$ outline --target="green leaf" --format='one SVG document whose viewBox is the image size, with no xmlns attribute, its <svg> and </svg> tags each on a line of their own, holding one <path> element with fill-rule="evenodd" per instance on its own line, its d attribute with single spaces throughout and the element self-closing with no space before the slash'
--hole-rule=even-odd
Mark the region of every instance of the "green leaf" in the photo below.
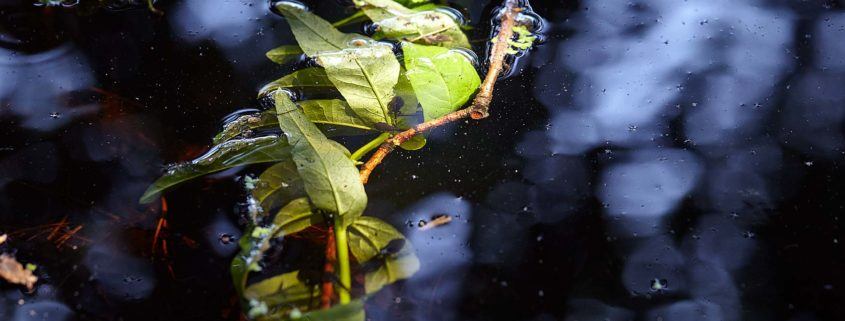
<svg viewBox="0 0 845 321">
<path fill-rule="evenodd" d="M 271 50 L 266 53 L 267 58 L 274 62 L 278 64 L 285 64 L 295 62 L 303 52 L 299 46 L 295 45 L 284 45 L 278 47 Z"/>
<path fill-rule="evenodd" d="M 398 146 L 405 150 L 418 150 L 425 146 L 427 140 L 423 134 L 417 134 Z"/>
<path fill-rule="evenodd" d="M 336 126 L 352 128 L 364 131 L 373 131 L 374 129 L 363 120 L 357 116 L 350 106 L 345 101 L 336 99 L 328 99 L 326 100 L 306 100 L 299 103 L 308 119 L 319 125 Z"/>
<path fill-rule="evenodd" d="M 295 71 L 285 76 L 262 87 L 259 91 L 259 97 L 263 97 L 278 89 L 285 88 L 300 88 L 322 90 L 334 90 L 334 86 L 327 76 L 324 68 L 312 67 Z"/>
<path fill-rule="evenodd" d="M 187 163 L 171 166 L 163 176 L 157 180 L 148 188 L 140 199 L 140 204 L 151 203 L 160 193 L 180 183 L 200 176 L 238 166 L 259 163 L 280 161 L 291 158 L 291 148 L 286 139 L 275 136 L 262 136 L 264 137 L 249 138 L 230 140 L 215 146 L 204 155 Z"/>
<path fill-rule="evenodd" d="M 387 19 L 403 15 L 408 15 L 413 13 L 413 11 L 394 1 L 390 0 L 353 0 L 354 4 L 358 7 L 374 22 L 378 22 L 384 19 Z"/>
<path fill-rule="evenodd" d="M 299 197 L 305 196 L 304 184 L 300 176 L 292 159 L 280 162 L 266 169 L 258 178 L 258 182 L 252 192 L 252 196 L 262 208 L 266 212 L 283 205 Z M 278 120 L 274 123 L 278 126 Z"/>
<path fill-rule="evenodd" d="M 358 171 L 353 161 L 348 158 L 349 152 L 339 144 L 333 143 L 312 123 L 308 120 L 304 114 L 290 99 L 285 93 L 279 92 L 274 95 L 278 120 L 281 128 L 286 134 L 292 148 L 291 152 L 298 171 L 303 180 L 306 192 L 316 208 L 340 215 L 347 222 L 361 215 L 367 203 L 367 197 L 359 177 Z"/>
<path fill-rule="evenodd" d="M 412 43 L 404 42 L 402 45 L 408 77 L 423 108 L 424 117 L 426 121 L 439 117 L 456 110 L 466 103 L 475 92 L 480 84 L 480 78 L 471 62 L 461 53 L 441 47 L 418 45 Z"/>
<path fill-rule="evenodd" d="M 317 285 L 309 286 L 301 282 L 298 278 L 299 271 L 294 271 L 272 277 L 250 285 L 244 290 L 243 297 L 248 300 L 258 300 L 264 302 L 270 307 L 274 307 L 282 305 L 289 309 L 290 306 L 307 307 L 309 302 L 313 299 L 316 300 L 318 296 Z"/>
<path fill-rule="evenodd" d="M 325 68 L 327 76 L 344 97 L 351 108 L 358 116 L 369 124 L 385 123 L 392 126 L 394 122 L 389 106 L 394 96 L 394 86 L 397 84 L 400 70 L 400 65 L 393 53 L 391 45 L 373 42 L 364 42 L 361 47 L 351 48 L 340 51 L 323 53 L 317 56 L 318 63 Z"/>
<path fill-rule="evenodd" d="M 293 200 L 281 209 L 276 215 L 273 221 L 276 230 L 276 234 L 286 235 L 295 233 L 305 229 L 312 225 L 318 224 L 324 222 L 323 215 L 313 212 L 309 201 L 306 197 Z"/>
<path fill-rule="evenodd" d="M 254 130 L 273 127 L 277 126 L 277 121 L 274 113 L 261 112 L 263 113 L 259 113 L 249 114 L 240 116 L 234 120 L 225 124 L 221 132 L 215 135 L 212 142 L 216 145 L 240 136 L 250 137 Z"/>
<path fill-rule="evenodd" d="M 364 299 L 357 299 L 347 304 L 335 305 L 328 309 L 311 311 L 303 314 L 296 318 L 291 317 L 286 313 L 276 313 L 258 319 L 261 321 L 297 320 L 308 321 L 365 321 Z"/>
<path fill-rule="evenodd" d="M 379 260 L 374 263 L 377 267 L 374 271 L 367 273 L 365 279 L 365 285 L 366 293 L 372 293 L 391 283 L 408 278 L 418 271 L 420 263 L 414 252 L 413 248 L 400 232 L 387 223 L 376 218 L 367 216 L 363 216 L 356 219 L 349 228 L 349 244 L 350 250 L 360 264 L 364 264 L 372 260 Z M 397 252 L 384 255 L 383 252 L 393 240 L 403 240 L 402 247 Z"/>
<path fill-rule="evenodd" d="M 442 12 L 433 10 L 427 10 L 400 15 L 373 21 L 378 25 L 376 36 L 408 41 L 422 44 L 443 46 L 453 48 L 458 47 L 460 48 L 471 49 L 468 39 L 452 16 Z"/>
<path fill-rule="evenodd" d="M 297 41 L 302 50 L 307 56 L 312 57 L 316 56 L 319 52 L 333 51 L 337 51 L 348 47 L 350 42 L 356 39 L 367 38 L 359 35 L 342 33 L 335 28 L 327 21 L 306 10 L 302 7 L 292 2 L 282 1 L 278 1 L 275 8 L 286 18 Z"/>
</svg>

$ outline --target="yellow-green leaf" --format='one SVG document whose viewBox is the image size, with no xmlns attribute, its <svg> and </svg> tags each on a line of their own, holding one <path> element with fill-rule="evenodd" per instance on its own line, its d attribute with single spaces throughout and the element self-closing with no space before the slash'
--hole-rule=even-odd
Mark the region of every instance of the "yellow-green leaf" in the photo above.
<svg viewBox="0 0 845 321">
<path fill-rule="evenodd" d="M 294 45 L 284 45 L 273 49 L 269 51 L 265 54 L 267 58 L 274 62 L 278 64 L 285 64 L 295 62 L 303 53 L 302 49 L 298 46 Z"/>
<path fill-rule="evenodd" d="M 475 92 L 480 84 L 480 78 L 473 65 L 466 56 L 456 51 L 441 47 L 418 45 L 404 41 L 402 45 L 407 75 L 422 106 L 425 120 L 431 120 L 456 110 L 466 103 Z"/>
</svg>

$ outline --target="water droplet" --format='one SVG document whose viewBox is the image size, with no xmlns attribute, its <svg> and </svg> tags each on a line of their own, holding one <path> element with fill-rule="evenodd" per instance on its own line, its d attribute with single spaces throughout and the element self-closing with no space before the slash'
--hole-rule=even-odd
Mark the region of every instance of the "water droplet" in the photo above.
<svg viewBox="0 0 845 321">
<path fill-rule="evenodd" d="M 283 6 L 289 9 L 304 11 L 310 11 L 310 9 L 304 4 L 298 1 L 286 0 L 281 1 L 274 1 L 270 2 L 270 10 L 276 14 L 282 16 L 282 15 L 278 8 Z"/>
<path fill-rule="evenodd" d="M 50 117 L 54 119 L 57 119 L 61 117 L 61 115 L 57 112 L 53 112 L 49 114 Z"/>
<path fill-rule="evenodd" d="M 417 226 L 421 228 L 422 227 L 426 225 L 428 223 L 424 220 L 419 220 L 417 224 Z"/>
<path fill-rule="evenodd" d="M 366 39 L 358 38 L 356 39 L 351 40 L 346 44 L 350 47 L 364 47 L 368 45 L 368 41 Z"/>
<path fill-rule="evenodd" d="M 652 291 L 658 292 L 666 289 L 668 285 L 668 281 L 665 279 L 660 279 L 656 278 L 652 280 L 651 279 L 651 284 L 650 286 Z"/>
<path fill-rule="evenodd" d="M 394 298 L 394 303 L 398 304 L 402 302 L 402 298 L 397 296 L 397 297 Z"/>
</svg>

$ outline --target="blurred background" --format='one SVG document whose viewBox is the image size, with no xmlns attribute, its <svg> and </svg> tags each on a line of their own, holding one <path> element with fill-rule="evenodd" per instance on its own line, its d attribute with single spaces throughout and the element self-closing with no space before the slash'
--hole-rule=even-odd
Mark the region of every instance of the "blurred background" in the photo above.
<svg viewBox="0 0 845 321">
<path fill-rule="evenodd" d="M 719 320 L 845 320 L 845 254 L 842 243 L 845 142 L 845 1 L 827 0 L 628 0 L 534 1 L 534 11 L 545 18 L 543 44 L 513 63 L 510 76 L 498 83 L 490 119 L 438 129 L 422 151 L 394 153 L 375 173 L 367 187 L 370 200 L 367 214 L 384 218 L 405 233 L 417 249 L 423 267 L 414 278 L 384 290 L 367 302 L 370 320 L 702 321 Z M 266 50 L 294 42 L 286 24 L 261 0 L 160 0 L 156 5 L 164 15 L 149 12 L 143 0 L 115 0 L 99 10 L 76 5 L 34 6 L 31 0 L 0 0 L 0 232 L 11 237 L 0 249 L 37 266 L 38 284 L 33 294 L 9 284 L 0 285 L 0 320 L 239 320 L 240 312 L 228 271 L 240 232 L 244 193 L 238 180 L 246 173 L 260 173 L 261 167 L 237 168 L 186 184 L 151 206 L 136 205 L 138 197 L 168 163 L 188 160 L 205 152 L 227 113 L 256 106 L 256 89 L 292 70 L 265 60 Z M 490 13 L 498 1 L 452 1 L 475 28 L 469 35 L 481 54 L 490 28 Z M 306 1 L 313 11 L 333 21 L 350 14 L 339 1 Z M 440 214 L 452 215 L 452 224 L 421 232 L 417 224 Z"/>
</svg>

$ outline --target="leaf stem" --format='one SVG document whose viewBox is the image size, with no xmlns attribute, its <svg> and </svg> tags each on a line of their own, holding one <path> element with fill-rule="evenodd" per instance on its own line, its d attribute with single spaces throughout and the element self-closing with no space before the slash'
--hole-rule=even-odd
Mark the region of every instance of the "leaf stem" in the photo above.
<svg viewBox="0 0 845 321">
<path fill-rule="evenodd" d="M 351 276 L 349 258 L 349 250 L 347 236 L 347 228 L 343 223 L 340 215 L 334 215 L 334 227 L 337 253 L 338 275 L 341 286 L 337 287 L 337 291 L 339 296 L 339 300 L 340 304 L 348 304 L 350 301 L 350 295 L 349 290 L 351 286 Z"/>
<path fill-rule="evenodd" d="M 355 151 L 350 157 L 353 161 L 357 161 L 361 159 L 365 155 L 377 147 L 390 137 L 390 134 L 385 132 L 381 134 L 374 139 L 369 142 Z"/>
<path fill-rule="evenodd" d="M 501 22 L 498 28 L 498 32 L 492 40 L 493 45 L 490 51 L 488 71 L 472 104 L 468 107 L 417 125 L 412 128 L 399 133 L 384 142 L 360 169 L 360 178 L 363 183 L 367 183 L 369 177 L 373 170 L 382 162 L 384 158 L 398 146 L 416 135 L 451 122 L 470 117 L 476 120 L 489 116 L 488 108 L 492 100 L 494 86 L 503 67 L 505 58 L 510 48 L 509 40 L 514 36 L 513 28 L 516 24 L 516 17 L 522 9 L 515 0 L 504 0 L 504 6 L 501 17 Z"/>
</svg>

